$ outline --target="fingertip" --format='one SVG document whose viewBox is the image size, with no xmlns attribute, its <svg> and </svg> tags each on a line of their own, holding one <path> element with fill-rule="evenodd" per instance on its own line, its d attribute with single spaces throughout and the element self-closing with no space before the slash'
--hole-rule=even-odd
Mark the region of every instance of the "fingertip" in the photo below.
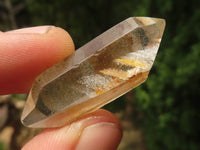
<svg viewBox="0 0 200 150">
<path fill-rule="evenodd" d="M 83 117 L 82 119 L 85 118 L 89 117 L 90 115 L 94 115 L 97 119 L 99 116 L 99 118 L 98 122 L 91 124 L 85 127 L 75 147 L 76 150 L 80 150 L 84 149 L 91 150 L 95 149 L 96 150 L 116 150 L 121 140 L 123 131 L 122 130 L 122 126 L 119 120 L 115 115 L 110 112 L 106 110 L 101 109 L 94 112 Z"/>
<path fill-rule="evenodd" d="M 104 123 L 99 123 L 92 126 L 90 126 L 84 129 L 76 146 L 76 150 L 84 150 L 82 149 L 89 150 L 94 150 L 92 149 L 99 150 L 116 150 L 120 142 L 121 138 L 121 132 L 120 128 L 115 124 L 109 123 L 102 122 Z"/>
<path fill-rule="evenodd" d="M 67 31 L 59 27 L 54 27 L 45 34 L 44 35 L 45 39 L 46 38 L 54 37 L 50 39 L 53 44 L 55 44 L 56 50 L 55 48 L 55 52 L 57 49 L 57 57 L 54 58 L 58 60 L 54 60 L 57 61 L 59 61 L 66 57 L 67 56 L 68 56 L 72 53 L 74 52 L 75 48 L 73 41 L 71 37 Z"/>
</svg>

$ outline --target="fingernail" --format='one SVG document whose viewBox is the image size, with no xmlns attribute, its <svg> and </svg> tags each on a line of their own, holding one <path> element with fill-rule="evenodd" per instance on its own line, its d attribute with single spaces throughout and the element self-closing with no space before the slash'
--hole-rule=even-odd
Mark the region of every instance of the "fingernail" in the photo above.
<svg viewBox="0 0 200 150">
<path fill-rule="evenodd" d="M 31 27 L 14 30 L 8 31 L 5 33 L 31 33 L 44 34 L 50 31 L 54 26 L 39 26 L 35 27 Z"/>
<path fill-rule="evenodd" d="M 119 144 L 121 140 L 122 135 L 122 131 L 120 127 L 115 124 L 111 123 L 103 122 L 104 123 L 100 123 L 89 126 L 84 129 L 78 143 L 76 147 L 76 150 L 81 150 L 85 149 L 90 150 L 102 150 L 100 149 L 107 150 L 115 150 Z"/>
</svg>

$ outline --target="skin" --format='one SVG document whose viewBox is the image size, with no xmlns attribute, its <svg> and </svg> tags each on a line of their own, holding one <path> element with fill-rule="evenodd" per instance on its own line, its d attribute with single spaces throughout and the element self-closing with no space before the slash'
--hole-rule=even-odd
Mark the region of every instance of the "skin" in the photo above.
<svg viewBox="0 0 200 150">
<path fill-rule="evenodd" d="M 60 28 L 52 26 L 38 26 L 40 27 L 27 28 L 5 32 L 0 32 L 0 95 L 18 93 L 28 93 L 35 78 L 35 77 L 45 70 L 69 55 L 74 52 L 74 44 L 69 34 L 64 30 Z M 122 127 L 119 120 L 111 113 L 105 110 L 98 110 L 89 114 L 73 122 L 62 127 L 56 128 L 45 129 L 28 142 L 21 150 L 53 150 L 57 149 L 62 150 L 81 150 L 85 149 L 90 150 L 96 150 L 100 149 L 107 150 L 116 150 L 122 138 Z"/>
</svg>

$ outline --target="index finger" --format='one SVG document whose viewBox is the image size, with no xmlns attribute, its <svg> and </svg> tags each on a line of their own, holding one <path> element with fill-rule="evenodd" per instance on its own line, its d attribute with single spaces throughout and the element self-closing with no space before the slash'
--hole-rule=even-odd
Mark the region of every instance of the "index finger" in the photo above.
<svg viewBox="0 0 200 150">
<path fill-rule="evenodd" d="M 28 92 L 30 88 L 35 77 L 45 70 L 58 62 L 69 55 L 74 51 L 74 45 L 72 40 L 69 34 L 64 30 L 60 28 L 52 26 L 40 26 L 42 27 L 37 27 L 21 29 L 3 33 L 0 33 L 0 95 L 6 94 L 17 93 L 24 93 Z"/>
</svg>

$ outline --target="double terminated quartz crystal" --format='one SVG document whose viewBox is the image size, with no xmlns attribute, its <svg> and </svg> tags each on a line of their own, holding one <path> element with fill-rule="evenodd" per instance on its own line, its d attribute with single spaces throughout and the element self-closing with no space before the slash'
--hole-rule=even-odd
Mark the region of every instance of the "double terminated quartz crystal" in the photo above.
<svg viewBox="0 0 200 150">
<path fill-rule="evenodd" d="M 79 49 L 71 55 L 37 77 L 34 83 L 25 106 L 21 119 L 24 125 L 30 127 L 58 127 L 70 122 L 85 114 L 95 110 L 101 107 L 127 92 L 145 81 L 152 66 L 159 46 L 164 29 L 165 23 L 164 19 L 160 19 L 145 17 L 136 17 L 132 18 L 129 18 L 113 27 L 88 43 Z"/>
</svg>

